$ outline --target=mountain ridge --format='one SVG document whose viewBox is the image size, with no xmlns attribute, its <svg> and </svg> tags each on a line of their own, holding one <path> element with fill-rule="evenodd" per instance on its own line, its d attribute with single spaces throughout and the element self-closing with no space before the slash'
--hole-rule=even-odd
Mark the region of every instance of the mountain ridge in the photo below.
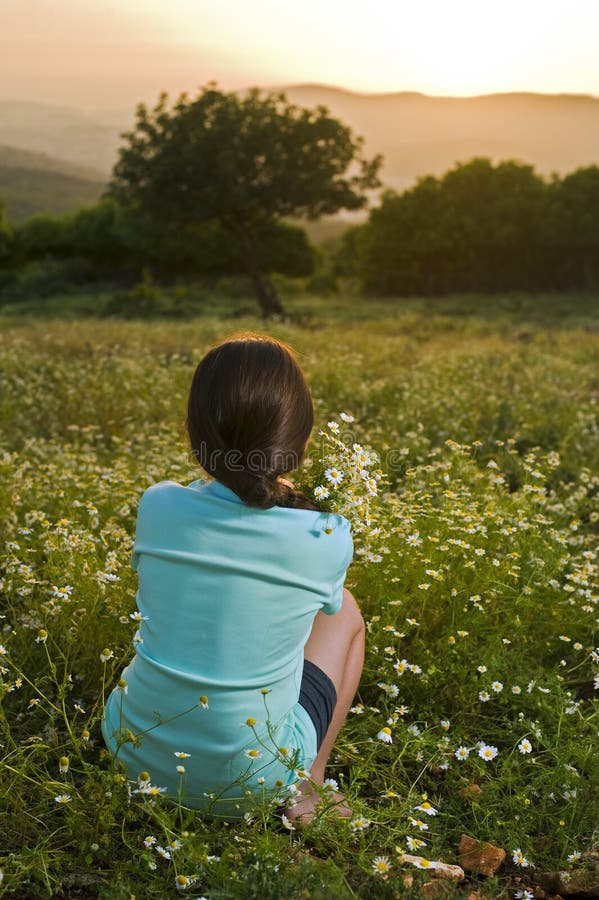
<svg viewBox="0 0 599 900">
<path fill-rule="evenodd" d="M 364 137 L 364 155 L 383 154 L 381 177 L 384 187 L 402 191 L 424 175 L 441 175 L 457 163 L 487 155 L 494 163 L 511 158 L 532 165 L 543 176 L 562 175 L 586 165 L 599 164 L 599 98 L 589 94 L 541 94 L 533 92 L 502 92 L 465 97 L 443 97 L 412 91 L 361 93 L 315 82 L 291 85 L 263 86 L 260 91 L 285 93 L 291 103 L 307 106 L 323 105 L 351 128 L 353 133 Z M 121 133 L 134 125 L 135 109 L 82 110 L 65 105 L 5 100 L 0 102 L 0 145 L 23 149 L 22 153 L 37 153 L 56 160 L 61 175 L 106 183 L 117 156 Z M 24 157 L 23 164 L 11 168 L 34 170 Z M 47 164 L 37 167 L 48 171 Z"/>
<path fill-rule="evenodd" d="M 367 99 L 372 98 L 388 98 L 411 97 L 426 98 L 432 100 L 445 100 L 468 101 L 498 97 L 500 98 L 511 97 L 558 98 L 577 98 L 595 100 L 599 100 L 599 95 L 579 93 L 551 93 L 528 91 L 507 91 L 461 96 L 434 94 L 416 91 L 363 92 L 315 82 L 303 82 L 292 85 L 275 86 L 267 90 L 280 90 L 284 92 L 291 89 L 317 89 L 334 93 L 339 93 Z"/>
<path fill-rule="evenodd" d="M 61 160 L 48 155 L 0 144 L 0 197 L 6 201 L 8 218 L 11 223 L 18 225 L 37 213 L 56 215 L 73 212 L 83 206 L 95 203 L 106 188 L 106 179 L 102 173 Z"/>
<path fill-rule="evenodd" d="M 17 147 L 0 143 L 0 166 L 11 167 L 40 171 L 56 172 L 83 180 L 94 181 L 102 183 L 106 182 L 106 177 L 101 171 L 85 166 L 81 166 L 45 153 L 40 153 Z"/>
</svg>

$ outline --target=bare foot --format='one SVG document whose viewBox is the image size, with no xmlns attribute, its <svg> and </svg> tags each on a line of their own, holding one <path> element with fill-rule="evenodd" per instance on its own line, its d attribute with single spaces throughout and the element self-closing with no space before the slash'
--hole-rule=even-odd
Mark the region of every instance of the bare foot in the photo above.
<svg viewBox="0 0 599 900">
<path fill-rule="evenodd" d="M 296 801 L 285 810 L 285 814 L 289 821 L 301 827 L 310 823 L 318 812 L 331 811 L 341 818 L 348 818 L 352 817 L 352 811 L 342 793 L 328 788 L 324 790 L 324 795 L 316 789 L 315 785 L 309 781 L 304 781 L 299 786 L 299 793 L 295 795 Z"/>
</svg>

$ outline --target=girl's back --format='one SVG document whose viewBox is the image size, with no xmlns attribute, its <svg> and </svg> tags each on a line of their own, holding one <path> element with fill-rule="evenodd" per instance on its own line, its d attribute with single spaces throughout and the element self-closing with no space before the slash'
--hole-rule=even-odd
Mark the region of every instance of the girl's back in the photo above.
<svg viewBox="0 0 599 900">
<path fill-rule="evenodd" d="M 270 790 L 297 780 L 296 769 L 309 766 L 316 753 L 313 729 L 304 708 L 297 703 L 303 668 L 303 649 L 318 610 L 333 614 L 341 605 L 343 582 L 353 551 L 347 520 L 312 510 L 275 507 L 263 511 L 244 504 L 234 492 L 219 482 L 196 481 L 186 487 L 174 482 L 161 482 L 146 491 L 140 503 L 132 563 L 139 576 L 137 603 L 141 618 L 134 659 L 122 676 L 127 685 L 110 696 L 104 723 L 104 737 L 113 752 L 128 731 L 138 738 L 122 744 L 117 754 L 130 774 L 148 771 L 152 784 L 175 796 L 182 787 L 185 804 L 203 808 L 210 801 L 204 794 L 243 796 L 245 789 Z M 231 804 L 220 803 L 216 810 L 231 813 Z M 245 751 L 257 751 L 260 755 L 248 756 Z M 288 751 L 281 759 L 280 746 Z M 185 775 L 176 771 L 183 764 Z"/>
</svg>

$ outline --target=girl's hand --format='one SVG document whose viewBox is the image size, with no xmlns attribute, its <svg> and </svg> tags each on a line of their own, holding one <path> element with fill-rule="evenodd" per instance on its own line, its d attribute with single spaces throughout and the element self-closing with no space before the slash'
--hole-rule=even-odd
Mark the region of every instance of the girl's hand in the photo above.
<svg viewBox="0 0 599 900">
<path fill-rule="evenodd" d="M 294 489 L 294 485 L 293 484 L 290 480 L 283 478 L 278 478 L 279 483 L 283 484 L 287 486 L 293 490 Z"/>
</svg>

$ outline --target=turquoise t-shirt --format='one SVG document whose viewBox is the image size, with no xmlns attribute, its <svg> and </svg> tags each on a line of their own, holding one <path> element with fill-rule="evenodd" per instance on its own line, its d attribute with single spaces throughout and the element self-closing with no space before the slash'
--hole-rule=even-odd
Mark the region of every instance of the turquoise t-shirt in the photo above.
<svg viewBox="0 0 599 900">
<path fill-rule="evenodd" d="M 115 688 L 108 699 L 102 729 L 107 745 L 124 764 L 129 779 L 136 780 L 142 771 L 149 772 L 152 787 L 166 789 L 167 796 L 180 796 L 185 805 L 231 816 L 244 814 L 249 796 L 264 795 L 298 780 L 297 769 L 309 769 L 317 753 L 315 728 L 298 700 L 303 666 L 303 650 L 318 610 L 333 615 L 341 606 L 344 579 L 354 551 L 348 521 L 341 516 L 309 510 L 274 507 L 265 511 L 249 506 L 221 482 L 199 480 L 185 486 L 172 481 L 161 482 L 144 491 L 138 511 L 132 566 L 138 573 L 137 604 L 140 618 L 133 660 L 121 674 L 127 685 Z"/>
</svg>

